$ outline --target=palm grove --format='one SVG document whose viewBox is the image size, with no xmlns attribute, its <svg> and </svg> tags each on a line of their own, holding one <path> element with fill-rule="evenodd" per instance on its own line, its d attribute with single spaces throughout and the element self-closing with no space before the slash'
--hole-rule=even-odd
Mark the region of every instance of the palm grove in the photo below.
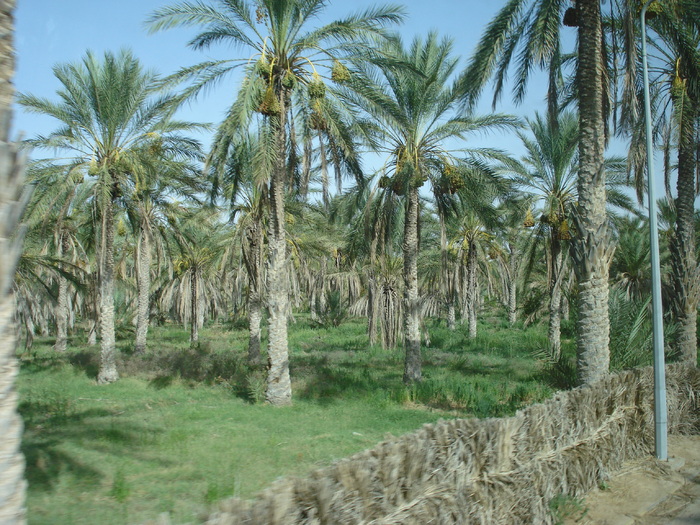
<svg viewBox="0 0 700 525">
<path fill-rule="evenodd" d="M 543 351 L 554 364 L 561 363 L 561 318 L 576 319 L 578 382 L 592 382 L 605 375 L 613 364 L 634 365 L 630 356 L 609 354 L 623 311 L 641 324 L 649 309 L 648 245 L 641 208 L 622 188 L 637 183 L 640 202 L 644 194 L 638 58 L 638 1 L 597 2 L 510 0 L 486 28 L 471 60 L 464 69 L 450 40 L 433 33 L 405 42 L 396 33 L 405 11 L 399 6 L 379 6 L 324 24 L 317 23 L 327 4 L 320 0 L 213 0 L 167 6 L 151 14 L 147 26 L 155 32 L 186 25 L 199 31 L 187 45 L 200 51 L 219 46 L 231 50 L 231 58 L 188 65 L 166 77 L 145 69 L 130 51 L 93 55 L 53 68 L 61 87 L 52 100 L 19 94 L 21 108 L 54 117 L 54 131 L 25 141 L 35 151 L 56 155 L 31 162 L 27 175 L 36 187 L 25 218 L 29 228 L 14 283 L 17 317 L 28 346 L 35 333 L 56 334 L 55 351 L 65 352 L 70 333 L 81 332 L 100 348 L 99 384 L 118 380 L 116 340 L 120 332 L 134 338 L 134 353 L 148 353 L 148 323 L 176 321 L 187 325 L 194 347 L 205 321 L 248 319 L 250 368 L 266 367 L 268 403 L 287 406 L 292 400 L 287 327 L 296 312 L 308 312 L 315 323 L 339 323 L 347 313 L 366 317 L 368 342 L 405 348 L 404 383 L 420 382 L 425 317 L 441 318 L 452 330 L 461 321 L 475 338 L 480 308 L 486 299 L 500 300 L 512 323 L 548 318 L 550 346 Z M 700 14 L 695 3 L 675 0 L 661 3 L 650 22 L 658 78 L 654 86 L 655 142 L 664 151 L 667 176 L 677 179 L 676 198 L 668 181 L 665 203 L 667 294 L 672 356 L 697 363 L 698 275 L 694 202 L 700 181 L 697 148 L 700 117 Z M 495 85 L 494 106 L 513 67 L 515 100 L 523 100 L 532 71 L 541 68 L 549 79 L 546 110 L 523 121 L 509 115 L 474 113 L 478 97 Z M 213 129 L 212 147 L 207 152 L 191 134 L 208 126 L 177 119 L 178 107 L 219 83 L 230 83 L 232 96 L 224 120 Z M 527 152 L 521 159 L 497 148 L 470 147 L 470 138 L 482 134 L 516 134 Z M 606 144 L 614 133 L 629 143 L 627 159 L 605 157 Z M 378 169 L 366 170 L 368 152 L 380 159 Z M 565 54 L 563 40 L 575 35 L 577 48 Z"/>
</svg>

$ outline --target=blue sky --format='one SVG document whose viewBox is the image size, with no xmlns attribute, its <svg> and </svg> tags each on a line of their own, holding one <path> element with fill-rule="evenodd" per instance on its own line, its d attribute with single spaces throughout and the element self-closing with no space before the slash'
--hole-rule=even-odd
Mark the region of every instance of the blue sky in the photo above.
<svg viewBox="0 0 700 525">
<path fill-rule="evenodd" d="M 208 59 L 241 56 L 244 50 L 218 47 L 210 52 L 195 52 L 186 47 L 187 40 L 195 34 L 195 30 L 175 29 L 148 35 L 144 22 L 149 14 L 159 7 L 172 3 L 165 0 L 21 0 L 16 15 L 18 64 L 15 82 L 18 91 L 54 99 L 58 85 L 51 70 L 56 63 L 78 61 L 88 49 L 100 54 L 106 50 L 116 51 L 124 47 L 130 48 L 146 67 L 153 68 L 162 74 L 168 74 L 182 67 Z M 408 12 L 408 20 L 399 29 L 405 40 L 432 30 L 453 38 L 455 53 L 461 55 L 463 65 L 472 53 L 485 26 L 501 6 L 502 2 L 441 0 L 423 1 L 414 0 L 403 2 Z M 218 123 L 232 100 L 239 79 L 232 75 L 227 81 L 198 99 L 182 112 L 182 118 L 200 122 Z M 530 115 L 537 109 L 543 110 L 544 84 L 538 79 L 531 84 L 527 102 L 519 108 L 513 107 L 507 94 L 497 111 Z M 15 129 L 27 136 L 48 132 L 56 125 L 48 118 L 23 113 L 18 109 L 15 118 Z M 326 11 L 330 20 L 376 4 L 374 0 L 356 0 L 352 2 L 332 1 Z M 501 136 L 477 141 L 493 146 L 503 147 L 507 143 L 517 148 L 518 139 Z M 490 112 L 490 100 L 485 97 L 479 112 Z"/>
<path fill-rule="evenodd" d="M 145 66 L 166 75 L 180 68 L 212 58 L 242 57 L 245 52 L 237 48 L 217 47 L 208 52 L 192 51 L 185 44 L 197 32 L 193 29 L 175 29 L 148 35 L 144 21 L 155 9 L 175 2 L 164 0 L 19 0 L 16 12 L 16 43 L 18 58 L 15 82 L 17 91 L 55 99 L 58 85 L 52 71 L 54 64 L 81 60 L 88 48 L 100 55 L 107 50 L 116 51 L 125 47 L 130 48 Z M 398 29 L 406 41 L 432 30 L 454 39 L 454 52 L 462 57 L 462 67 L 466 64 L 487 24 L 503 5 L 503 1 L 473 0 L 408 0 L 401 3 L 407 9 L 408 19 Z M 233 99 L 240 78 L 232 76 L 182 110 L 180 117 L 187 120 L 217 124 Z M 526 99 L 521 106 L 513 106 L 509 90 L 504 94 L 496 111 L 532 117 L 535 111 L 544 112 L 546 88 L 544 75 L 534 74 L 530 83 Z M 14 123 L 15 130 L 28 137 L 49 132 L 57 125 L 50 118 L 24 113 L 17 107 Z M 524 153 L 519 140 L 512 133 L 473 138 L 471 145 L 497 147 L 518 155 Z M 328 21 L 377 4 L 375 0 L 331 1 L 326 13 Z M 477 111 L 486 114 L 491 111 L 491 98 L 486 92 Z M 200 138 L 207 145 L 209 134 Z M 573 31 L 569 45 L 573 47 Z M 616 153 L 621 154 L 618 144 Z"/>
</svg>

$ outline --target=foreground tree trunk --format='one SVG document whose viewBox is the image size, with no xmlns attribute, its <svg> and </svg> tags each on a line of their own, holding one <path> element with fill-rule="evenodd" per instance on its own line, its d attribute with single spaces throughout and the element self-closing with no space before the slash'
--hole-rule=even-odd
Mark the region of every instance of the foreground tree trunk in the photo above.
<svg viewBox="0 0 700 525">
<path fill-rule="evenodd" d="M 116 351 L 114 305 L 114 202 L 110 195 L 105 200 L 102 212 L 101 243 L 100 250 L 100 338 L 100 366 L 97 379 L 98 384 L 107 384 L 117 381 L 119 377 L 116 367 Z"/>
<path fill-rule="evenodd" d="M 672 307 L 678 329 L 674 343 L 676 353 L 680 359 L 693 365 L 697 364 L 697 317 L 698 297 L 700 293 L 700 273 L 697 266 L 695 246 L 695 228 L 694 217 L 696 154 L 694 140 L 696 136 L 696 112 L 689 110 L 694 105 L 685 95 L 683 102 L 686 109 L 681 114 L 678 153 L 678 166 L 677 197 L 675 201 L 676 215 L 675 231 L 670 244 L 672 273 L 673 294 Z"/>
<path fill-rule="evenodd" d="M 578 58 L 578 87 L 580 133 L 579 154 L 578 203 L 575 216 L 577 234 L 572 243 L 571 253 L 578 282 L 577 360 L 578 381 L 583 384 L 591 383 L 607 375 L 609 366 L 608 270 L 613 250 L 610 244 L 606 221 L 606 203 L 604 162 L 605 140 L 605 126 L 603 100 L 605 67 L 603 61 L 602 38 L 602 24 L 599 0 L 577 0 L 579 24 Z"/>
<path fill-rule="evenodd" d="M 58 297 L 55 316 L 56 318 L 56 338 L 54 350 L 61 353 L 66 351 L 67 347 L 68 319 L 69 315 L 68 306 L 68 280 L 63 276 L 59 274 L 58 281 Z M 68 250 L 68 238 L 66 233 L 60 233 L 57 245 L 58 251 L 57 256 L 60 260 L 65 256 Z"/>
<path fill-rule="evenodd" d="M 269 318 L 268 371 L 266 401 L 275 406 L 291 405 L 292 399 L 291 383 L 289 371 L 288 339 L 287 335 L 288 289 L 286 266 L 286 239 L 284 198 L 286 174 L 286 92 L 281 86 L 277 86 L 280 104 L 279 117 L 271 117 L 271 124 L 275 130 L 276 152 L 273 171 L 270 182 L 270 226 L 268 248 L 267 286 Z"/>
<path fill-rule="evenodd" d="M 418 252 L 418 231 L 419 197 L 418 188 L 408 188 L 406 196 L 406 209 L 404 231 L 403 250 L 404 264 L 403 268 L 404 288 L 404 328 L 405 368 L 403 378 L 405 385 L 422 381 L 422 363 L 420 343 L 420 313 L 418 287 L 418 272 L 417 268 Z"/>
<path fill-rule="evenodd" d="M 24 166 L 15 146 L 8 142 L 11 102 L 13 95 L 12 77 L 14 72 L 13 31 L 14 0 L 0 1 L 0 120 L 0 198 L 0 214 L 4 219 L 0 224 L 0 523 L 11 525 L 26 523 L 24 464 L 24 458 L 20 448 L 22 433 L 22 421 L 17 412 L 18 398 L 14 385 L 19 369 L 15 355 L 16 333 L 13 319 L 15 307 L 11 293 L 16 263 L 21 253 L 21 235 L 19 223 L 23 206 L 19 198 L 24 176 Z"/>
<path fill-rule="evenodd" d="M 136 263 L 137 291 L 138 295 L 137 304 L 137 322 L 135 344 L 134 349 L 137 354 L 145 354 L 150 314 L 150 293 L 151 277 L 150 273 L 151 259 L 151 243 L 150 232 L 147 226 L 142 226 L 136 249 L 137 265 Z"/>
</svg>

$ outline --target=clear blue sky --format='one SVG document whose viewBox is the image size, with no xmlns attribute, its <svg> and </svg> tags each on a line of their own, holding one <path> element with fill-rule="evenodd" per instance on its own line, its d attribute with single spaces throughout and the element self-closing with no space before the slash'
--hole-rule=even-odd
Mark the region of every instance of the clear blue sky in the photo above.
<svg viewBox="0 0 700 525">
<path fill-rule="evenodd" d="M 129 47 L 145 66 L 156 69 L 160 74 L 168 74 L 183 66 L 191 65 L 212 57 L 222 58 L 240 55 L 241 50 L 219 47 L 208 53 L 191 51 L 185 45 L 195 31 L 188 29 L 175 29 L 148 35 L 143 21 L 158 7 L 174 3 L 163 0 L 19 0 L 16 15 L 16 40 L 18 63 L 15 83 L 18 91 L 54 99 L 58 84 L 52 73 L 52 65 L 80 60 L 88 48 L 99 54 L 106 50 L 116 51 L 124 47 Z M 455 53 L 462 55 L 462 65 L 473 51 L 486 24 L 504 3 L 494 1 L 410 0 L 402 3 L 408 11 L 408 21 L 398 28 L 406 40 L 433 29 L 455 40 Z M 202 122 L 218 123 L 233 98 L 239 78 L 232 77 L 223 84 L 201 97 L 182 113 L 182 118 Z M 544 84 L 536 80 L 530 87 L 527 101 L 521 108 L 510 105 L 509 93 L 497 111 L 531 115 L 536 109 L 543 110 Z M 15 117 L 15 129 L 29 136 L 50 131 L 56 125 L 48 118 L 22 113 L 19 107 Z M 372 0 L 332 1 L 327 11 L 328 18 L 336 18 L 378 3 Z M 518 139 L 500 136 L 487 139 L 489 145 L 503 147 L 508 143 L 517 148 Z M 490 99 L 484 98 L 480 112 L 490 112 Z"/>
<path fill-rule="evenodd" d="M 130 48 L 145 66 L 166 75 L 180 68 L 211 58 L 239 57 L 245 51 L 219 46 L 208 52 L 194 51 L 187 48 L 186 43 L 197 32 L 193 29 L 175 29 L 148 35 L 144 21 L 157 8 L 174 2 L 165 0 L 19 0 L 16 12 L 16 43 L 18 58 L 15 82 L 17 91 L 55 99 L 59 85 L 52 72 L 54 64 L 80 60 L 88 49 L 100 54 L 107 50 L 116 51 L 125 47 Z M 407 0 L 399 3 L 406 7 L 408 14 L 406 22 L 397 28 L 406 41 L 432 30 L 454 39 L 454 52 L 462 57 L 462 67 L 466 64 L 486 26 L 506 1 L 470 0 Z M 181 119 L 218 124 L 233 98 L 240 78 L 232 76 L 219 86 L 203 95 L 180 113 Z M 544 75 L 535 74 L 529 86 L 526 101 L 519 107 L 513 106 L 509 90 L 504 95 L 496 111 L 531 117 L 535 111 L 545 112 L 546 87 Z M 17 107 L 13 128 L 26 136 L 46 133 L 55 128 L 56 123 L 49 118 L 24 113 Z M 524 153 L 519 140 L 512 134 L 473 138 L 472 145 L 497 147 L 518 155 Z M 374 0 L 337 1 L 330 1 L 326 14 L 328 21 L 379 3 Z M 491 99 L 487 91 L 477 112 L 486 113 L 491 112 Z M 616 154 L 623 154 L 618 143 L 614 148 Z M 210 139 L 207 134 L 200 139 L 207 145 Z M 569 45 L 573 46 L 574 37 L 573 30 Z"/>
</svg>

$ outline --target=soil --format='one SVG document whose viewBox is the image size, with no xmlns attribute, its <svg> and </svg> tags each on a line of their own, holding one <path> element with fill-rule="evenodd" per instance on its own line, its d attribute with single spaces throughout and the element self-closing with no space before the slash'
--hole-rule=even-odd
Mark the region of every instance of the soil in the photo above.
<svg viewBox="0 0 700 525">
<path fill-rule="evenodd" d="M 565 525 L 692 525 L 700 525 L 700 436 L 675 436 L 669 436 L 668 447 L 668 461 L 660 461 L 653 457 L 646 457 L 625 463 L 620 471 L 615 472 L 609 480 L 580 500 L 572 500 L 563 505 L 560 514 Z"/>
</svg>

